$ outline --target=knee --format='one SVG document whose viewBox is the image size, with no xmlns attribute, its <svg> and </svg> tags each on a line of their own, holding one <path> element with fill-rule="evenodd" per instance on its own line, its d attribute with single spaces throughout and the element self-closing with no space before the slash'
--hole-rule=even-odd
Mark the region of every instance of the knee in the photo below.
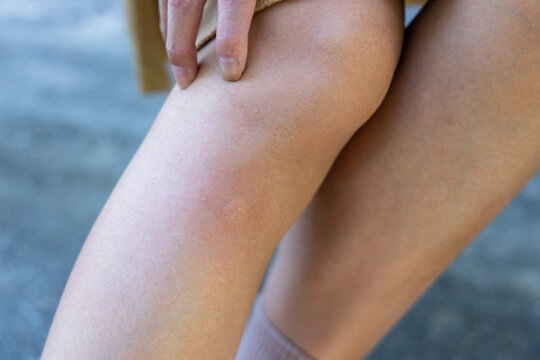
<svg viewBox="0 0 540 360">
<path fill-rule="evenodd" d="M 281 196 L 296 197 L 300 208 L 315 189 L 339 151 L 352 134 L 376 110 L 388 87 L 400 52 L 402 24 L 401 9 L 393 6 L 399 1 L 364 0 L 352 3 L 354 9 L 333 6 L 331 0 L 285 1 L 255 17 L 250 35 L 250 58 L 243 79 L 234 83 L 222 81 L 213 41 L 199 53 L 200 67 L 198 78 L 187 90 L 174 89 L 162 110 L 150 136 L 161 153 L 155 154 L 162 162 L 168 159 L 169 173 L 185 182 L 200 184 L 193 193 L 193 201 L 203 209 L 210 202 L 220 216 L 229 214 L 232 222 L 262 211 L 279 211 L 283 199 L 276 198 L 278 188 Z M 299 11 L 308 18 L 297 19 Z M 310 31 L 318 23 L 317 32 Z"/>
<path fill-rule="evenodd" d="M 350 91 L 368 98 L 371 105 L 367 112 L 374 111 L 386 94 L 391 82 L 400 57 L 403 41 L 404 26 L 402 1 L 374 1 L 369 0 L 356 2 L 352 5 L 345 3 L 348 12 L 348 16 L 335 17 L 329 26 L 332 36 L 328 42 L 330 45 L 328 53 L 343 53 L 340 65 L 344 70 L 343 78 L 350 78 Z"/>
<path fill-rule="evenodd" d="M 308 34 L 304 40 L 305 57 L 310 59 L 319 80 L 329 85 L 325 90 L 325 98 L 337 103 L 346 102 L 355 115 L 353 123 L 355 129 L 370 117 L 379 106 L 388 91 L 400 57 L 403 41 L 403 6 L 401 0 L 382 1 L 376 0 L 361 0 L 353 2 L 323 1 L 321 7 L 324 11 L 310 20 L 317 25 L 318 31 Z"/>
<path fill-rule="evenodd" d="M 199 57 L 201 63 L 200 76 L 205 77 L 204 81 L 196 81 L 199 90 L 209 82 L 216 94 L 205 93 L 206 101 L 214 103 L 222 109 L 231 109 L 233 117 L 238 118 L 238 112 L 250 115 L 249 123 L 262 124 L 261 118 L 288 127 L 292 122 L 285 124 L 279 120 L 294 118 L 295 125 L 306 123 L 311 127 L 324 127 L 325 131 L 342 130 L 349 136 L 375 111 L 386 94 L 394 73 L 400 54 L 403 35 L 403 12 L 401 0 L 360 0 L 356 2 L 336 2 L 332 0 L 302 0 L 284 2 L 261 13 L 254 17 L 249 36 L 250 46 L 248 64 L 242 79 L 237 83 L 221 84 L 215 54 L 215 42 L 211 43 L 200 52 Z"/>
<path fill-rule="evenodd" d="M 493 4 L 498 7 L 499 13 L 512 19 L 517 24 L 523 28 L 528 34 L 530 39 L 535 40 L 536 45 L 540 45 L 538 38 L 540 31 L 540 3 L 536 0 L 524 0 L 520 1 L 510 1 Z"/>
</svg>

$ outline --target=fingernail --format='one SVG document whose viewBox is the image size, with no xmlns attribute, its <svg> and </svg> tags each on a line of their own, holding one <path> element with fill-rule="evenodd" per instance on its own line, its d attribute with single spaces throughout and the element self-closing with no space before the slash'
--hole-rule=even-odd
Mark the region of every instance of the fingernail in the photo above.
<svg viewBox="0 0 540 360">
<path fill-rule="evenodd" d="M 231 57 L 220 57 L 219 62 L 222 73 L 224 78 L 229 81 L 235 81 L 241 78 L 242 73 L 241 68 L 239 62 L 235 59 Z"/>
<path fill-rule="evenodd" d="M 173 70 L 174 76 L 177 82 L 182 89 L 184 89 L 188 87 L 192 81 L 193 79 L 193 75 L 192 71 L 187 69 L 183 67 L 173 66 Z"/>
</svg>

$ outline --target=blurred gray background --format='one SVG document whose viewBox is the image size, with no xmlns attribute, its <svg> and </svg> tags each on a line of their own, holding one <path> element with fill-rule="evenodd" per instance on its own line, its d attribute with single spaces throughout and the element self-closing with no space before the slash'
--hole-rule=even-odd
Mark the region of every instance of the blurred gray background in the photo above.
<svg viewBox="0 0 540 360">
<path fill-rule="evenodd" d="M 82 1 L 54 0 L 0 0 L 0 360 L 38 358 L 65 282 L 87 233 L 114 185 L 150 126 L 164 98 L 163 94 L 143 98 L 138 92 L 134 76 L 132 55 L 121 1 L 100 0 Z M 540 359 L 540 186 L 539 174 L 435 284 L 371 355 L 370 360 L 387 359 Z"/>
</svg>

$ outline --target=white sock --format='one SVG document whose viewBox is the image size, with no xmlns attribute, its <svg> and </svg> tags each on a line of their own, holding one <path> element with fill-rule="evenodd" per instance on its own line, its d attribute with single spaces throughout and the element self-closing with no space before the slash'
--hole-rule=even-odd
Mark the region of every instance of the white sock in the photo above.
<svg viewBox="0 0 540 360">
<path fill-rule="evenodd" d="M 315 360 L 296 345 L 276 328 L 276 327 L 270 320 L 263 309 L 262 302 L 262 296 L 259 295 L 254 304 L 253 312 L 242 338 L 238 353 L 235 360 Z"/>
</svg>

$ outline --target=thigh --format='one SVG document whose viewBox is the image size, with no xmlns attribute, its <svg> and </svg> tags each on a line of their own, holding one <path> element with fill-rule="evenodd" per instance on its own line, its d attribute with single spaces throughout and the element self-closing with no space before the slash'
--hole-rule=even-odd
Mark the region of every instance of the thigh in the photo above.
<svg viewBox="0 0 540 360">
<path fill-rule="evenodd" d="M 366 354 L 370 349 L 487 223 L 492 220 L 538 170 L 540 162 L 540 5 L 535 0 L 498 2 L 483 0 L 432 0 L 406 34 L 404 53 L 387 97 L 374 116 L 356 134 L 338 158 L 313 201 L 287 236 L 265 289 L 265 304 L 270 317 L 284 333 L 303 348 L 321 359 L 356 359 Z"/>
<path fill-rule="evenodd" d="M 250 33 L 250 49 L 247 69 L 241 81 L 230 83 L 222 80 L 216 58 L 214 40 L 199 53 L 200 71 L 197 79 L 188 90 L 173 89 L 145 143 L 136 163 L 166 163 L 183 155 L 198 162 L 181 162 L 166 171 L 184 182 L 196 180 L 205 186 L 204 192 L 216 187 L 224 194 L 224 186 L 232 186 L 231 192 L 245 191 L 253 206 L 265 204 L 254 212 L 269 211 L 277 223 L 282 218 L 284 225 L 296 217 L 309 200 L 341 148 L 352 135 L 378 107 L 386 93 L 400 53 L 402 29 L 402 6 L 399 1 L 362 0 L 358 1 L 301 0 L 283 2 L 255 15 Z"/>
</svg>

